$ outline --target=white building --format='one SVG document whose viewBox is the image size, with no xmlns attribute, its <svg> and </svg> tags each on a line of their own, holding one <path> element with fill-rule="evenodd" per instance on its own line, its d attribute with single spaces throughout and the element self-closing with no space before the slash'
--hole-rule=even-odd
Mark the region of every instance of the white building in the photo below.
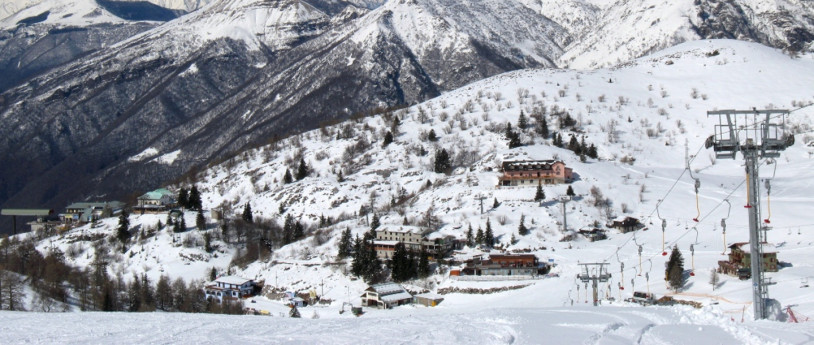
<svg viewBox="0 0 814 345">
<path fill-rule="evenodd" d="M 236 300 L 243 297 L 253 296 L 255 284 L 253 280 L 243 278 L 235 276 L 225 276 L 218 278 L 212 282 L 205 285 L 204 290 L 207 299 L 212 298 L 217 300 L 222 303 L 224 299 L 231 300 Z"/>
<path fill-rule="evenodd" d="M 395 283 L 384 283 L 370 286 L 361 297 L 362 299 L 362 304 L 370 307 L 389 308 L 401 305 L 412 303 L 413 296 L 400 285 Z"/>
</svg>

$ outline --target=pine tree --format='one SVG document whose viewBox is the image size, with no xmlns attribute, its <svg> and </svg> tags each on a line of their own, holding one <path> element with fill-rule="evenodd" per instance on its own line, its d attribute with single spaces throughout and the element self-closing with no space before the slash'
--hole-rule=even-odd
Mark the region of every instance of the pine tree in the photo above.
<svg viewBox="0 0 814 345">
<path fill-rule="evenodd" d="M 168 226 L 172 226 L 174 222 L 173 223 L 173 219 L 170 212 L 167 213 L 166 223 Z"/>
<path fill-rule="evenodd" d="M 534 198 L 535 201 L 541 201 L 545 199 L 545 195 L 540 182 L 538 184 L 537 189 Z"/>
<path fill-rule="evenodd" d="M 477 244 L 483 244 L 485 243 L 485 239 L 483 230 L 479 227 L 476 234 L 475 239 L 475 240 Z"/>
<path fill-rule="evenodd" d="M 302 157 L 297 171 L 296 178 L 298 182 L 308 176 L 309 169 L 304 160 Z"/>
<path fill-rule="evenodd" d="M 283 243 L 287 245 L 288 244 L 292 243 L 294 239 L 294 235 L 295 227 L 293 216 L 289 214 L 286 216 L 283 229 Z"/>
<path fill-rule="evenodd" d="M 519 134 L 516 133 L 512 130 L 511 123 L 507 123 L 507 125 L 505 133 L 506 139 L 508 140 L 508 144 L 509 148 L 514 148 L 518 147 L 522 145 L 519 138 Z"/>
<path fill-rule="evenodd" d="M 343 232 L 340 239 L 339 243 L 339 247 L 338 254 L 339 258 L 345 258 L 350 256 L 352 249 L 353 243 L 352 245 L 351 233 L 350 228 L 346 228 Z"/>
<path fill-rule="evenodd" d="M 123 245 L 130 239 L 129 224 L 129 215 L 125 209 L 122 209 L 119 217 L 119 221 L 117 229 L 117 238 Z"/>
<path fill-rule="evenodd" d="M 389 130 L 385 135 L 383 142 L 382 147 L 386 147 L 393 142 L 393 135 Z"/>
<path fill-rule="evenodd" d="M 371 221 L 370 228 L 375 231 L 380 225 L 380 220 L 377 214 L 375 213 L 374 213 Z"/>
<path fill-rule="evenodd" d="M 571 197 L 575 196 L 574 190 L 573 190 L 572 186 L 569 185 L 567 189 L 566 194 L 567 196 Z"/>
<path fill-rule="evenodd" d="M 516 244 L 518 242 L 514 234 L 512 234 L 512 236 L 510 240 L 512 245 Z"/>
<path fill-rule="evenodd" d="M 472 247 L 474 247 L 474 239 L 473 230 L 471 224 L 469 224 L 468 229 L 466 233 L 466 242 L 467 246 Z"/>
<path fill-rule="evenodd" d="M 434 129 L 430 129 L 430 130 L 428 134 L 427 139 L 432 142 L 434 142 L 438 140 L 438 138 Z"/>
<path fill-rule="evenodd" d="M 294 232 L 293 236 L 294 240 L 298 240 L 304 238 L 304 228 L 301 222 L 297 221 L 296 220 L 294 227 Z"/>
<path fill-rule="evenodd" d="M 378 258 L 376 253 L 375 248 L 372 242 L 366 242 L 366 251 L 368 252 L 365 258 L 367 261 L 365 273 L 364 275 L 366 282 L 371 283 L 377 282 L 378 278 L 381 273 L 381 264 Z"/>
<path fill-rule="evenodd" d="M 587 153 L 588 157 L 592 158 L 593 159 L 597 159 L 598 157 L 597 149 L 595 145 L 593 144 L 591 144 L 588 148 Z"/>
<path fill-rule="evenodd" d="M 484 241 L 486 245 L 490 248 L 494 246 L 495 240 L 491 225 L 490 219 L 488 218 L 487 217 L 486 230 L 484 234 Z"/>
<path fill-rule="evenodd" d="M 525 226 L 524 222 L 525 220 L 525 216 L 523 215 L 521 215 L 520 222 L 518 229 L 518 233 L 522 236 L 528 235 L 529 233 L 529 229 Z"/>
<path fill-rule="evenodd" d="M 364 267 L 366 263 L 365 257 L 367 253 L 365 249 L 364 242 L 356 235 L 353 246 L 353 254 L 351 268 L 352 273 L 357 276 L 361 276 L 364 271 Z"/>
<path fill-rule="evenodd" d="M 196 228 L 199 230 L 205 230 L 206 228 L 206 223 L 205 218 L 201 209 L 199 209 L 196 218 Z"/>
<path fill-rule="evenodd" d="M 428 253 L 422 248 L 422 249 L 419 255 L 418 272 L 418 276 L 421 278 L 425 278 L 429 276 L 430 272 Z"/>
<path fill-rule="evenodd" d="M 244 222 L 251 224 L 253 223 L 253 212 L 251 208 L 250 203 L 246 203 L 243 211 L 241 217 Z"/>
<path fill-rule="evenodd" d="M 184 215 L 182 213 L 179 226 L 182 232 L 184 232 L 187 230 L 187 226 L 186 224 Z"/>
<path fill-rule="evenodd" d="M 684 270 L 683 265 L 683 259 L 681 254 L 677 247 L 678 246 L 674 246 L 667 264 L 667 269 L 666 275 L 668 279 L 669 286 L 676 292 L 684 286 L 685 280 L 683 273 Z"/>
<path fill-rule="evenodd" d="M 211 253 L 213 250 L 213 249 L 211 245 L 211 236 L 209 232 L 205 232 L 207 233 L 204 233 L 204 248 L 207 253 Z"/>
<path fill-rule="evenodd" d="M 580 154 L 580 148 L 579 143 L 575 136 L 571 135 L 569 140 L 568 149 L 572 151 L 576 154 Z"/>
<path fill-rule="evenodd" d="M 550 135 L 548 126 L 547 121 L 544 115 L 540 115 L 542 116 L 539 116 L 539 120 L 537 126 L 537 133 L 545 139 L 548 139 L 549 135 Z"/>
<path fill-rule="evenodd" d="M 196 186 L 194 185 L 193 185 L 189 194 L 188 206 L 190 206 L 187 208 L 200 210 L 202 207 L 202 203 L 201 196 Z"/>
<path fill-rule="evenodd" d="M 293 182 L 293 179 L 289 169 L 286 169 L 283 180 L 285 184 L 289 184 Z"/>
<path fill-rule="evenodd" d="M 188 192 L 185 188 L 181 188 L 179 191 L 178 195 L 178 199 L 177 201 L 178 205 L 184 208 L 189 208 L 189 199 Z"/>
<path fill-rule="evenodd" d="M 402 282 L 410 279 L 411 275 L 409 271 L 410 266 L 408 254 L 404 244 L 402 242 L 398 242 L 395 246 L 392 258 L 390 263 L 391 267 L 391 275 L 392 279 L 396 282 Z"/>
<path fill-rule="evenodd" d="M 493 206 L 491 207 L 496 208 L 497 208 L 501 205 L 500 204 L 497 200 L 498 199 L 494 198 Z"/>
<path fill-rule="evenodd" d="M 523 130 L 527 128 L 527 119 L 522 110 L 519 116 L 517 125 L 518 129 Z"/>
<path fill-rule="evenodd" d="M 450 159 L 449 155 L 445 149 L 440 150 L 436 152 L 434 164 L 434 171 L 437 173 L 449 173 L 451 170 Z"/>
</svg>

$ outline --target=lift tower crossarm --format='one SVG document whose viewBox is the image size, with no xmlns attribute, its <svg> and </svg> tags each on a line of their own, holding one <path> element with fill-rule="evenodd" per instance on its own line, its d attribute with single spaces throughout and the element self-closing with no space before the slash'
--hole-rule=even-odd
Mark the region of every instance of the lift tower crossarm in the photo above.
<svg viewBox="0 0 814 345">
<path fill-rule="evenodd" d="M 593 294 L 593 305 L 598 306 L 598 282 L 606 282 L 612 277 L 608 270 L 609 263 L 581 263 L 578 265 L 583 266 L 583 272 L 576 277 L 585 283 L 592 282 Z M 590 267 L 594 267 L 593 271 Z"/>
</svg>

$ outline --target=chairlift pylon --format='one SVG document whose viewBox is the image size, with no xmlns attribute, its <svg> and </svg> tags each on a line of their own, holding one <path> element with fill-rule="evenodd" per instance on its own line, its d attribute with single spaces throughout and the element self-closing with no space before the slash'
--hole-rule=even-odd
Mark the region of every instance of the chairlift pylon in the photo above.
<svg viewBox="0 0 814 345">
<path fill-rule="evenodd" d="M 656 205 L 656 209 L 657 215 L 662 222 L 662 256 L 666 256 L 667 255 L 665 247 L 665 235 L 667 223 L 666 219 L 662 218 L 660 215 L 659 207 L 662 201 L 660 199 Z"/>
</svg>

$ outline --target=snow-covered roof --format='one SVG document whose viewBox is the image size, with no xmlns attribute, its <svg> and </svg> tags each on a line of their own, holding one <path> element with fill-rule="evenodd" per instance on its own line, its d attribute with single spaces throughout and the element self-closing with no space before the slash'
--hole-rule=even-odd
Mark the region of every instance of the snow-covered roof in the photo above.
<svg viewBox="0 0 814 345">
<path fill-rule="evenodd" d="M 737 247 L 743 252 L 747 254 L 751 252 L 751 248 L 748 242 L 738 242 L 731 245 L 730 244 L 730 248 Z M 762 249 L 764 254 L 773 253 L 777 253 L 777 250 L 774 244 L 766 243 L 762 243 Z"/>
<path fill-rule="evenodd" d="M 381 296 L 380 297 L 381 300 L 388 303 L 412 298 L 411 294 L 405 291 L 397 293 Z"/>
<path fill-rule="evenodd" d="M 379 296 L 386 295 L 396 294 L 402 292 L 406 293 L 406 291 L 401 285 L 394 283 L 384 283 L 380 284 L 371 285 L 370 288 L 381 295 Z"/>
<path fill-rule="evenodd" d="M 383 245 L 390 245 L 394 246 L 400 241 L 396 241 L 389 240 L 385 241 L 373 241 L 374 244 Z"/>
<path fill-rule="evenodd" d="M 441 300 L 445 298 L 441 295 L 435 293 L 429 292 L 425 293 L 424 293 L 416 295 L 416 297 L 418 297 L 433 300 Z"/>
<path fill-rule="evenodd" d="M 250 282 L 251 280 L 243 278 L 236 276 L 226 276 L 218 278 L 214 281 L 227 284 L 241 285 L 247 282 Z"/>
<path fill-rule="evenodd" d="M 383 226 L 378 230 L 376 231 L 383 231 L 399 233 L 408 233 L 421 234 L 421 230 L 417 227 L 411 226 L 398 226 L 398 228 L 394 227 Z"/>
</svg>

